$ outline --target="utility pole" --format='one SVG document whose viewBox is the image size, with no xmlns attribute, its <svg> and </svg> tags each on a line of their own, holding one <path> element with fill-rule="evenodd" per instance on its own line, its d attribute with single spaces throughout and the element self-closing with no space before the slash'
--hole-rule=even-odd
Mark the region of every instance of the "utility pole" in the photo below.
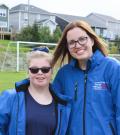
<svg viewBox="0 0 120 135">
<path fill-rule="evenodd" d="M 29 27 L 29 23 L 30 15 L 29 17 L 30 13 L 29 15 L 30 8 L 29 10 L 30 6 L 30 0 L 28 0 L 28 25 Z"/>
</svg>

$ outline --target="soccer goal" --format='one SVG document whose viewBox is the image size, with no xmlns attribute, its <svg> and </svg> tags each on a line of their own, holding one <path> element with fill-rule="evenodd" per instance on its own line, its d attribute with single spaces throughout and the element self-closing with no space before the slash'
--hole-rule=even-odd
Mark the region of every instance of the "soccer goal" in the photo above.
<svg viewBox="0 0 120 135">
<path fill-rule="evenodd" d="M 9 42 L 8 45 L 5 50 L 1 52 L 0 58 L 0 62 L 1 68 L 0 66 L 0 71 L 17 71 L 17 72 L 26 70 L 27 66 L 26 61 L 26 53 L 32 49 L 34 47 L 42 46 L 46 46 L 50 48 L 50 49 L 54 49 L 57 44 L 53 43 L 49 43 L 33 42 L 27 42 L 21 41 L 17 41 L 15 42 Z"/>
</svg>

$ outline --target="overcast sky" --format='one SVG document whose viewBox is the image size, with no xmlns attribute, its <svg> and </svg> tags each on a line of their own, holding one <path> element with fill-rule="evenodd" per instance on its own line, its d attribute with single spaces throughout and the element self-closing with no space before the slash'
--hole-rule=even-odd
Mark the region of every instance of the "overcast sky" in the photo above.
<svg viewBox="0 0 120 135">
<path fill-rule="evenodd" d="M 85 17 L 86 16 L 92 12 L 98 13 L 111 16 L 119 20 L 120 20 L 120 0 L 29 0 L 31 5 L 33 5 L 45 10 L 46 10 L 53 13 L 60 13 L 72 15 L 81 16 Z M 0 4 L 4 4 L 10 8 L 15 6 L 19 4 L 28 4 L 28 0 L 0 0 Z"/>
</svg>

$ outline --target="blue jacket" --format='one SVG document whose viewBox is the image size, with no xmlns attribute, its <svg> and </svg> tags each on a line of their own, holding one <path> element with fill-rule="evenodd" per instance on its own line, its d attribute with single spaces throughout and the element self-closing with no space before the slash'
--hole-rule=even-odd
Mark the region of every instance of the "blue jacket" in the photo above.
<svg viewBox="0 0 120 135">
<path fill-rule="evenodd" d="M 56 88 L 57 92 L 71 96 L 74 99 L 72 108 L 72 112 L 69 125 L 69 135 L 120 135 L 120 63 L 115 59 L 109 57 L 105 57 L 98 49 L 88 61 L 87 66 L 87 71 L 82 71 L 79 67 L 78 69 L 77 60 L 73 59 L 72 59 L 70 63 L 63 66 L 58 72 L 53 82 L 53 86 Z"/>
<path fill-rule="evenodd" d="M 29 79 L 28 81 L 27 79 L 20 82 L 16 83 L 16 89 L 5 91 L 0 95 L 0 135 L 25 135 L 26 120 L 25 105 L 25 92 L 23 91 L 27 90 L 29 83 Z M 57 95 L 51 90 L 51 92 L 53 97 L 57 103 L 57 127 L 55 133 L 55 135 L 66 135 L 67 133 L 67 128 L 69 120 L 69 117 L 71 109 L 70 98 L 66 96 L 58 94 Z M 50 85 L 50 90 L 51 88 L 51 86 Z"/>
</svg>

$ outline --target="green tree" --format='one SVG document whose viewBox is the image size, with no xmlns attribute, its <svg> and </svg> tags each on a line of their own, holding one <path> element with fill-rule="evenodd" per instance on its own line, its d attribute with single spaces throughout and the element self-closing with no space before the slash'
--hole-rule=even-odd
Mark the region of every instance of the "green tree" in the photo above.
<svg viewBox="0 0 120 135">
<path fill-rule="evenodd" d="M 16 39 L 22 41 L 32 41 L 32 27 L 30 26 L 23 28 L 19 34 L 17 35 Z"/>
<path fill-rule="evenodd" d="M 117 48 L 119 55 L 120 53 L 120 36 L 116 35 L 115 40 L 115 45 Z"/>
<path fill-rule="evenodd" d="M 50 30 L 49 27 L 46 26 L 42 27 L 42 25 L 39 29 L 39 41 L 41 42 L 45 42 L 46 43 L 50 42 L 51 36 Z"/>
<path fill-rule="evenodd" d="M 54 40 L 51 42 L 57 43 L 59 40 L 61 36 L 62 32 L 59 26 L 57 26 L 53 34 L 52 40 Z"/>
<path fill-rule="evenodd" d="M 28 26 L 22 29 L 20 33 L 18 35 L 17 33 L 16 40 L 25 41 L 38 42 L 51 43 L 49 42 L 56 43 L 58 42 L 62 32 L 60 28 L 58 27 L 56 27 L 55 31 L 54 31 L 52 35 L 49 28 L 50 27 L 44 26 L 44 27 L 42 26 L 38 28 L 37 24 L 33 24 L 33 26 Z"/>
<path fill-rule="evenodd" d="M 110 52 L 112 54 L 117 54 L 118 52 L 118 50 L 116 46 L 112 46 Z"/>
<path fill-rule="evenodd" d="M 32 36 L 32 40 L 31 41 L 35 42 L 39 41 L 39 33 L 37 24 L 33 23 L 35 24 L 32 26 L 31 34 Z"/>
<path fill-rule="evenodd" d="M 17 40 L 24 41 L 28 41 L 35 42 L 39 41 L 39 35 L 38 28 L 36 24 L 33 24 L 33 26 L 28 26 L 22 29 L 20 33 L 20 34 L 17 35 Z"/>
</svg>

